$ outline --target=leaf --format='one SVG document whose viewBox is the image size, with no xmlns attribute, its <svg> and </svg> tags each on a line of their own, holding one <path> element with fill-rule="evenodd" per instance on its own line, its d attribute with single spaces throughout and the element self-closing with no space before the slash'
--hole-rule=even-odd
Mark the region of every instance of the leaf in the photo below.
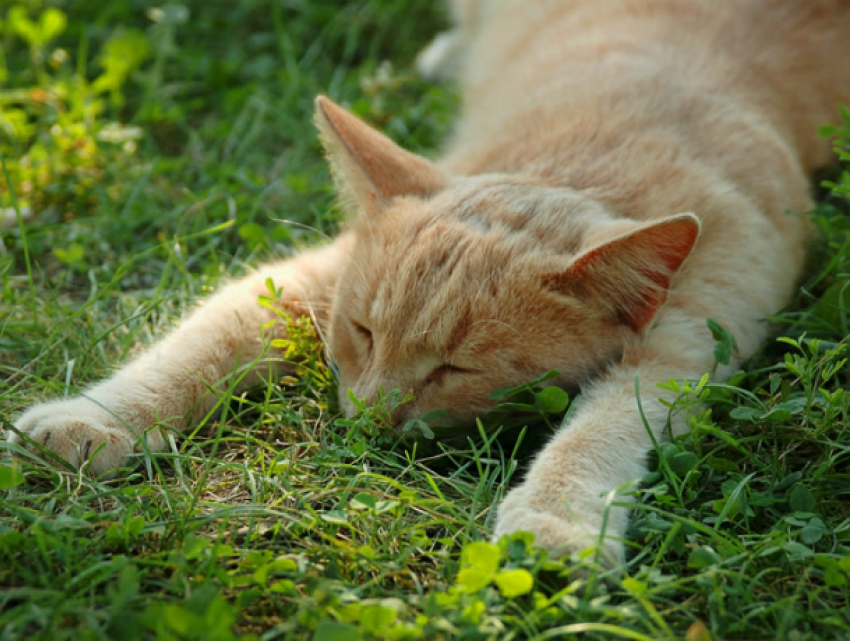
<svg viewBox="0 0 850 641">
<path fill-rule="evenodd" d="M 218 631 L 229 630 L 232 626 L 236 618 L 235 607 L 226 601 L 220 596 L 216 596 L 207 605 L 203 616 L 206 630 L 210 631 L 214 630 Z"/>
<path fill-rule="evenodd" d="M 183 544 L 183 554 L 186 559 L 195 559 L 200 557 L 205 549 L 210 546 L 211 542 L 203 537 L 199 537 L 192 533 L 189 533 L 185 538 Z"/>
<path fill-rule="evenodd" d="M 801 532 L 801 540 L 808 545 L 814 544 L 821 540 L 824 533 L 823 529 L 809 525 L 804 528 Z"/>
<path fill-rule="evenodd" d="M 775 395 L 779 388 L 781 384 L 782 380 L 781 376 L 775 373 L 771 373 L 769 376 L 769 392 L 771 396 Z"/>
<path fill-rule="evenodd" d="M 805 526 L 801 532 L 801 540 L 805 543 L 810 545 L 819 542 L 827 532 L 827 528 L 823 521 L 819 518 L 815 517 Z"/>
<path fill-rule="evenodd" d="M 485 604 L 480 600 L 475 600 L 465 607 L 462 613 L 463 618 L 472 623 L 477 624 L 486 610 Z"/>
<path fill-rule="evenodd" d="M 640 597 L 647 593 L 647 584 L 644 582 L 631 577 L 626 577 L 622 582 L 623 587 L 631 596 Z"/>
<path fill-rule="evenodd" d="M 67 17 L 65 13 L 55 8 L 48 8 L 40 17 L 40 29 L 41 43 L 45 44 L 59 35 L 64 32 L 67 26 Z"/>
<path fill-rule="evenodd" d="M 341 525 L 348 524 L 348 520 L 344 511 L 337 509 L 332 509 L 319 514 L 319 517 L 326 522 Z"/>
<path fill-rule="evenodd" d="M 376 635 L 380 633 L 381 629 L 389 626 L 393 624 L 397 617 L 397 612 L 392 608 L 377 604 L 367 606 L 363 609 L 360 620 L 360 624 L 363 629 Z"/>
<path fill-rule="evenodd" d="M 8 17 L 8 24 L 11 31 L 16 33 L 32 47 L 36 47 L 41 45 L 40 38 L 41 35 L 37 25 L 32 21 L 28 17 L 26 8 L 20 5 L 15 5 L 9 10 Z"/>
<path fill-rule="evenodd" d="M 419 435 L 428 440 L 433 440 L 435 437 L 435 433 L 425 418 L 419 418 L 417 419 L 411 419 L 406 422 L 402 432 L 406 435 Z"/>
<path fill-rule="evenodd" d="M 399 506 L 399 502 L 395 500 L 382 500 L 377 500 L 374 510 L 376 514 L 384 514 L 382 513 L 390 512 Z"/>
<path fill-rule="evenodd" d="M 781 480 L 775 487 L 775 491 L 783 490 L 789 487 L 798 481 L 802 478 L 802 472 L 797 471 L 790 474 Z"/>
<path fill-rule="evenodd" d="M 313 638 L 314 641 L 359 641 L 361 638 L 361 633 L 357 628 L 351 625 L 334 621 L 324 620 L 317 624 Z"/>
<path fill-rule="evenodd" d="M 506 570 L 499 572 L 495 578 L 495 583 L 504 597 L 511 598 L 527 594 L 531 591 L 534 582 L 531 574 L 526 570 L 522 568 Z"/>
<path fill-rule="evenodd" d="M 456 581 L 458 586 L 465 592 L 470 594 L 478 592 L 489 584 L 493 578 L 494 573 L 481 570 L 477 568 L 467 568 L 459 571 Z"/>
<path fill-rule="evenodd" d="M 25 481 L 25 477 L 18 469 L 14 467 L 0 466 L 0 489 L 8 489 L 21 484 Z"/>
<path fill-rule="evenodd" d="M 730 361 L 731 357 L 731 351 L 727 343 L 718 342 L 715 346 L 714 350 L 714 354 L 715 360 L 719 363 L 724 365 L 728 365 Z"/>
<path fill-rule="evenodd" d="M 162 608 L 158 614 L 164 621 L 169 631 L 175 632 L 183 636 L 189 636 L 193 629 L 198 629 L 203 627 L 199 617 L 187 608 L 177 605 L 167 605 Z"/>
<path fill-rule="evenodd" d="M 84 256 L 84 248 L 79 244 L 73 242 L 67 249 L 55 248 L 54 253 L 59 260 L 68 265 L 72 265 L 81 262 Z"/>
<path fill-rule="evenodd" d="M 730 417 L 737 420 L 755 420 L 763 416 L 763 412 L 761 410 L 754 408 L 741 406 L 733 408 L 730 412 Z"/>
<path fill-rule="evenodd" d="M 376 506 L 377 500 L 374 495 L 366 492 L 358 492 L 352 499 L 349 504 L 351 508 L 359 510 L 374 510 Z"/>
<path fill-rule="evenodd" d="M 819 127 L 818 132 L 819 137 L 826 139 L 831 139 L 836 135 L 838 131 L 838 126 L 830 124 L 826 124 Z"/>
<path fill-rule="evenodd" d="M 789 560 L 796 561 L 812 557 L 814 554 L 811 549 L 801 544 L 794 541 L 789 541 L 782 546 L 782 548 L 786 553 Z"/>
<path fill-rule="evenodd" d="M 461 553 L 461 564 L 462 568 L 473 568 L 492 575 L 497 571 L 500 557 L 500 551 L 497 546 L 484 541 L 479 541 L 466 544 Z"/>
<path fill-rule="evenodd" d="M 255 570 L 252 575 L 252 579 L 257 585 L 265 588 L 268 582 L 268 577 L 269 573 L 272 569 L 271 564 L 264 564 Z"/>
<path fill-rule="evenodd" d="M 699 462 L 699 457 L 693 452 L 684 451 L 676 454 L 669 459 L 668 463 L 673 472 L 680 478 L 684 478 L 690 470 L 697 466 Z"/>
<path fill-rule="evenodd" d="M 727 330 L 717 321 L 711 318 L 707 318 L 706 323 L 714 339 L 717 343 L 714 351 L 715 359 L 719 364 L 728 365 L 732 354 L 737 352 L 738 348 L 736 340 L 732 334 Z"/>
<path fill-rule="evenodd" d="M 510 535 L 506 545 L 505 552 L 507 557 L 511 560 L 518 561 L 526 557 L 530 548 L 533 543 L 533 534 L 529 532 L 517 532 Z"/>
<path fill-rule="evenodd" d="M 140 573 L 137 567 L 131 563 L 127 563 L 120 571 L 117 582 L 119 594 L 123 596 L 124 599 L 129 600 L 136 596 L 139 591 L 140 577 Z"/>
<path fill-rule="evenodd" d="M 703 546 L 693 550 L 688 561 L 688 567 L 694 569 L 701 569 L 719 563 L 721 559 L 714 550 L 707 546 Z"/>
<path fill-rule="evenodd" d="M 148 55 L 150 50 L 150 44 L 143 32 L 132 30 L 126 30 L 119 33 L 108 40 L 101 49 L 100 63 L 105 72 L 92 83 L 92 88 L 96 93 L 111 92 L 113 102 L 117 104 L 121 103 L 123 99 L 119 92 L 130 73 L 142 63 Z"/>
<path fill-rule="evenodd" d="M 789 502 L 791 509 L 797 512 L 810 512 L 814 511 L 816 504 L 815 499 L 811 491 L 802 484 L 797 484 L 790 493 Z"/>
<path fill-rule="evenodd" d="M 239 236 L 247 241 L 250 248 L 253 249 L 263 244 L 266 239 L 266 231 L 262 226 L 256 223 L 251 222 L 243 224 L 239 227 L 238 232 Z"/>
<path fill-rule="evenodd" d="M 274 571 L 279 572 L 295 572 L 298 568 L 298 564 L 294 559 L 282 556 L 275 558 L 271 565 Z"/>
<path fill-rule="evenodd" d="M 283 579 L 273 583 L 268 586 L 268 590 L 273 593 L 289 595 L 295 596 L 297 592 L 294 581 L 287 579 Z"/>
<path fill-rule="evenodd" d="M 824 579 L 827 587 L 842 587 L 847 585 L 848 579 L 846 575 L 836 566 L 831 566 L 824 572 Z"/>
<path fill-rule="evenodd" d="M 563 390 L 557 387 L 546 387 L 537 394 L 537 401 L 541 409 L 548 414 L 559 414 L 566 410 L 569 403 L 569 395 Z"/>
</svg>

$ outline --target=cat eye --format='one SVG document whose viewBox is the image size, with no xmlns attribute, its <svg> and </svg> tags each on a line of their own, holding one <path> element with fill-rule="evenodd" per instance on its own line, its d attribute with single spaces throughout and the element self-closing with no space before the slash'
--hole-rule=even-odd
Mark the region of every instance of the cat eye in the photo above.
<svg viewBox="0 0 850 641">
<path fill-rule="evenodd" d="M 450 364 L 443 364 L 434 369 L 427 375 L 423 381 L 423 385 L 427 385 L 441 382 L 448 374 L 472 374 L 481 373 L 480 370 L 465 368 Z"/>
<path fill-rule="evenodd" d="M 373 335 L 371 331 L 367 328 L 361 324 L 355 321 L 351 321 L 352 326 L 356 333 L 358 333 L 368 344 L 367 355 L 371 355 L 373 348 Z"/>
</svg>

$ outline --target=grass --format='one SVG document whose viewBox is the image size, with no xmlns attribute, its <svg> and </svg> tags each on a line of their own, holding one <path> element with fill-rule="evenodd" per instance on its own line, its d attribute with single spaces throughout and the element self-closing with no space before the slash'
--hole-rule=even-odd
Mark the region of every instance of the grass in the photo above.
<svg viewBox="0 0 850 641">
<path fill-rule="evenodd" d="M 651 471 L 639 488 L 629 537 L 630 561 L 623 572 L 548 560 L 520 535 L 493 547 L 487 541 L 493 504 L 528 459 L 532 438 L 550 429 L 538 419 L 528 431 L 476 435 L 456 445 L 388 443 L 373 409 L 350 422 L 334 421 L 333 382 L 318 361 L 300 379 L 269 386 L 246 398 L 222 398 L 221 412 L 163 455 L 141 457 L 126 479 L 102 481 L 23 454 L 0 462 L 0 638 L 318 639 L 545 639 L 577 634 L 590 638 L 659 639 L 850 639 L 850 370 L 847 365 L 850 177 L 833 174 L 814 219 L 823 233 L 814 250 L 810 272 L 793 306 L 776 318 L 780 334 L 728 384 L 679 383 L 681 409 L 690 413 L 691 434 L 650 454 Z M 448 131 L 456 100 L 451 88 L 428 86 L 410 72 L 412 58 L 445 21 L 435 7 L 398 0 L 187 2 L 155 9 L 138 2 L 80 3 L 18 1 L 0 9 L 0 150 L 3 162 L 0 203 L 10 223 L 0 236 L 0 424 L 7 429 L 18 412 L 41 397 L 62 397 L 103 376 L 176 320 L 195 297 L 265 256 L 284 255 L 333 233 L 340 219 L 311 122 L 313 96 L 326 91 L 412 150 L 433 151 Z M 562 409 L 560 400 L 531 388 L 527 400 L 537 410 Z M 850 150 L 849 127 L 826 132 Z M 730 339 L 718 328 L 719 358 Z"/>
</svg>

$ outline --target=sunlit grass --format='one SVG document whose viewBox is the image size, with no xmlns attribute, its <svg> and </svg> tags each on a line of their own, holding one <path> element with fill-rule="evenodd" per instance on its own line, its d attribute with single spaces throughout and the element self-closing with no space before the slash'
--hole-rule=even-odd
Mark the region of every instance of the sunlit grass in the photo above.
<svg viewBox="0 0 850 641">
<path fill-rule="evenodd" d="M 550 432 L 543 411 L 527 430 L 482 431 L 454 442 L 400 442 L 381 434 L 368 410 L 355 423 L 336 422 L 332 386 L 319 374 L 262 386 L 243 398 L 222 397 L 218 409 L 186 440 L 173 438 L 164 454 L 140 454 L 119 480 L 96 480 L 18 448 L 16 462 L 0 462 L 0 638 L 170 638 L 461 639 L 555 638 L 581 633 L 592 638 L 749 638 L 830 639 L 850 636 L 850 393 L 846 358 L 850 237 L 842 198 L 850 182 L 840 179 L 815 218 L 823 234 L 797 302 L 777 323 L 792 341 L 773 342 L 727 385 L 681 385 L 681 407 L 692 415 L 690 435 L 650 453 L 652 471 L 639 488 L 628 540 L 629 562 L 621 572 L 596 566 L 592 556 L 574 563 L 551 562 L 520 535 L 495 547 L 487 543 L 495 504 Z M 29 43 L 9 25 L 9 5 L 0 9 L 2 52 L 0 83 L 0 146 L 11 180 L 0 183 L 0 208 L 33 207 L 35 220 L 0 233 L 0 424 L 7 429 L 18 412 L 38 399 L 67 395 L 104 376 L 169 327 L 202 294 L 264 257 L 286 254 L 335 232 L 340 217 L 311 121 L 313 97 L 327 92 L 413 150 L 432 153 L 449 128 L 456 101 L 451 88 L 432 87 L 411 75 L 415 54 L 444 23 L 436 7 L 392 0 L 208 3 L 194 1 L 153 14 L 118 2 L 55 4 L 68 14 L 67 26 L 44 43 Z M 127 35 L 148 53 L 108 92 L 92 88 L 108 67 L 109 42 Z M 539 410 L 547 404 L 528 389 L 523 400 Z M 3 119 L 26 124 L 9 130 Z"/>
</svg>

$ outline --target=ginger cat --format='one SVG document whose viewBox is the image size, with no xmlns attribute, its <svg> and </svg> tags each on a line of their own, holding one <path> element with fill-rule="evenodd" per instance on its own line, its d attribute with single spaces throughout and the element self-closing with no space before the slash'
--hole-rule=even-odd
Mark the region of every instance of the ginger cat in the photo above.
<svg viewBox="0 0 850 641">
<path fill-rule="evenodd" d="M 455 1 L 458 26 L 423 54 L 419 65 L 432 77 L 459 64 L 464 108 L 452 141 L 439 163 L 410 154 L 323 96 L 317 100 L 316 119 L 342 196 L 353 212 L 352 224 L 334 242 L 283 262 L 268 264 L 218 292 L 145 353 L 76 398 L 37 405 L 18 418 L 17 430 L 79 466 L 104 442 L 90 466 L 96 475 L 120 466 L 144 434 L 152 450 L 166 446 L 157 422 L 185 431 L 215 403 L 211 389 L 223 389 L 230 373 L 249 367 L 243 388 L 268 373 L 270 353 L 262 329 L 272 314 L 256 303 L 269 277 L 282 292 L 280 305 L 295 315 L 313 314 L 339 367 L 342 408 L 354 411 L 345 391 L 373 400 L 379 387 L 413 392 L 414 400 L 393 416 L 397 423 L 438 408 L 469 420 L 489 409 L 491 390 L 524 382 L 549 369 L 561 371 L 557 384 L 583 389 L 580 406 L 498 508 L 494 535 L 529 529 L 540 545 L 563 555 L 599 542 L 614 561 L 622 559 L 627 510 L 614 508 L 602 533 L 606 494 L 643 475 L 651 440 L 639 413 L 634 382 L 639 374 L 642 408 L 656 437 L 663 438 L 669 418 L 656 383 L 673 378 L 697 378 L 714 367 L 713 342 L 704 320 L 714 317 L 737 337 L 739 351 L 722 377 L 753 353 L 767 334 L 763 319 L 783 306 L 793 291 L 803 263 L 809 225 L 799 213 L 811 208 L 808 173 L 831 158 L 828 145 L 816 137 L 817 127 L 836 118 L 836 103 L 850 101 L 850 2 L 839 0 L 495 0 Z M 673 434 L 685 426 L 673 417 Z"/>
</svg>

